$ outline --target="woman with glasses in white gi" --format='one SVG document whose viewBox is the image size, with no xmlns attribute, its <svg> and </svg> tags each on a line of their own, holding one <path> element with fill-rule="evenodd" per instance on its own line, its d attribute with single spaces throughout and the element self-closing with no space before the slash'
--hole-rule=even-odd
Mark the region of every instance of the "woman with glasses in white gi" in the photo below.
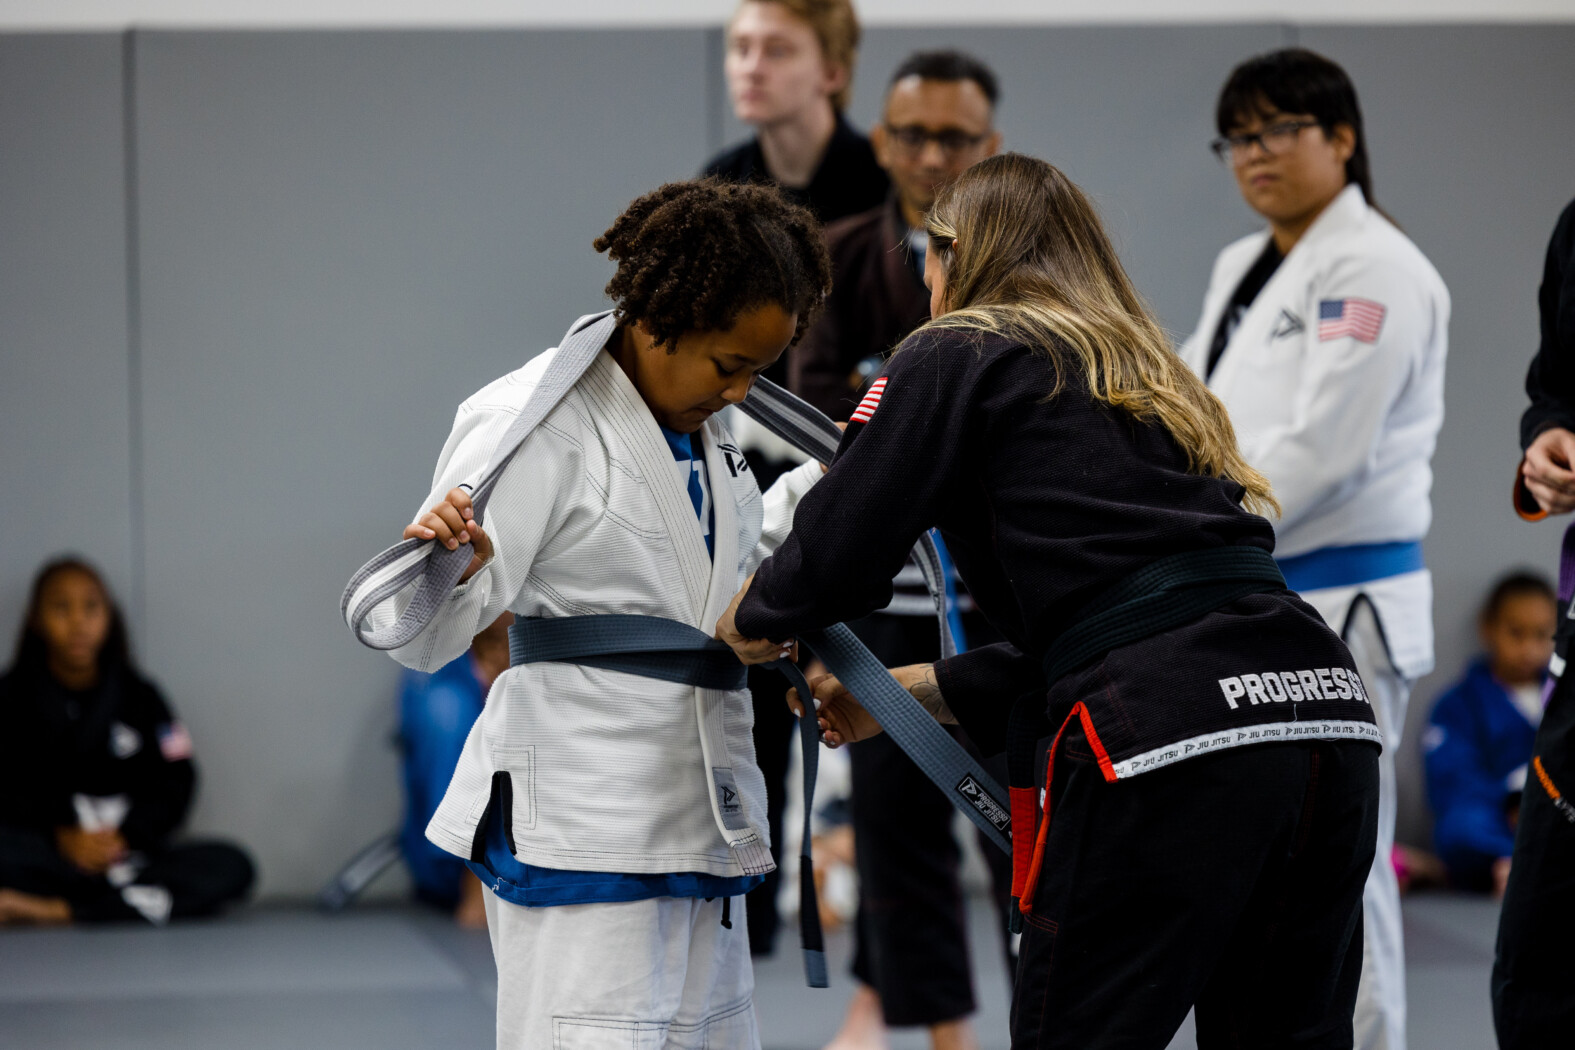
<svg viewBox="0 0 1575 1050">
<path fill-rule="evenodd" d="M 1275 552 L 1287 581 L 1349 644 L 1384 734 L 1378 847 L 1364 898 L 1365 953 L 1355 1020 L 1357 1048 L 1399 1050 L 1405 1046 L 1404 966 L 1398 890 L 1390 859 L 1395 823 L 1395 761 L 1411 683 L 1432 668 L 1431 580 L 1420 547 L 1430 523 L 1431 459 L 1441 421 L 1450 296 L 1437 272 L 1414 244 L 1375 206 L 1361 114 L 1352 82 L 1338 65 L 1305 49 L 1286 49 L 1251 59 L 1234 69 L 1217 102 L 1215 151 L 1234 176 L 1242 197 L 1268 227 L 1226 247 L 1216 260 L 1198 326 L 1181 353 L 1228 407 L 1245 460 L 1268 477 L 1282 505 Z"/>
</svg>

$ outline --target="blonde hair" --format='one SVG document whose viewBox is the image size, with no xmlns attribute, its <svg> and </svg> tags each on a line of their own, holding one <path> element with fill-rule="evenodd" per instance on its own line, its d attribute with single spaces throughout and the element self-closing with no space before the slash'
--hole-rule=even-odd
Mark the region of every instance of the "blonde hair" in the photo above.
<svg viewBox="0 0 1575 1050">
<path fill-rule="evenodd" d="M 1243 460 L 1225 407 L 1176 353 L 1127 277 L 1087 196 L 1053 165 L 1025 155 L 1006 153 L 975 164 L 941 192 L 926 219 L 932 250 L 946 271 L 946 311 L 924 327 L 1002 334 L 1048 354 L 1057 363 L 1057 379 L 1048 397 L 1059 395 L 1065 380 L 1064 354 L 1070 352 L 1086 375 L 1090 395 L 1144 422 L 1158 422 L 1183 449 L 1191 472 L 1236 482 L 1246 490 L 1244 506 L 1259 515 L 1280 511 L 1266 478 Z"/>
<path fill-rule="evenodd" d="M 824 61 L 830 66 L 843 68 L 846 72 L 846 83 L 829 98 L 835 110 L 840 113 L 850 105 L 853 79 L 862 29 L 850 0 L 743 0 L 743 2 L 765 2 L 778 4 L 810 27 L 819 43 Z"/>
</svg>

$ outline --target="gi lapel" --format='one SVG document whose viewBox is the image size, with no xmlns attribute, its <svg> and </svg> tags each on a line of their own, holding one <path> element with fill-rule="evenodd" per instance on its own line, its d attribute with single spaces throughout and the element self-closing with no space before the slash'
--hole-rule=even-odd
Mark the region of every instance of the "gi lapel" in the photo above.
<svg viewBox="0 0 1575 1050">
<path fill-rule="evenodd" d="M 649 487 L 683 581 L 688 603 L 683 620 L 709 633 L 716 620 L 704 621 L 713 568 L 687 488 L 678 482 L 672 452 L 649 409 L 626 374 L 609 354 L 603 353 L 587 372 L 588 388 L 594 390 L 598 398 L 609 410 L 606 417 Z"/>
<path fill-rule="evenodd" d="M 713 536 L 714 551 L 707 595 L 703 607 L 701 629 L 710 632 L 738 589 L 738 568 L 740 561 L 738 526 L 738 509 L 734 495 L 732 476 L 719 445 L 718 432 L 720 425 L 713 417 L 695 435 L 695 440 L 702 445 L 711 490 L 714 517 Z"/>
</svg>

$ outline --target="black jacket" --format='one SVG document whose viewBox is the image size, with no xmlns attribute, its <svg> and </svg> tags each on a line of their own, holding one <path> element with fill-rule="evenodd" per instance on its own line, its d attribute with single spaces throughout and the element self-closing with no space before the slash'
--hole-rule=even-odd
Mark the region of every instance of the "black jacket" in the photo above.
<svg viewBox="0 0 1575 1050">
<path fill-rule="evenodd" d="M 187 814 L 193 795 L 195 776 L 188 735 L 153 685 L 130 671 L 106 673 L 97 688 L 79 692 L 63 688 L 46 672 L 25 673 L 13 670 L 0 679 L 0 824 L 43 832 L 78 823 L 72 796 L 128 795 L 131 806 L 120 829 L 132 849 L 151 850 L 163 845 Z"/>
<path fill-rule="evenodd" d="M 829 473 L 800 501 L 790 536 L 761 567 L 735 619 L 744 636 L 778 639 L 866 614 L 890 598 L 891 580 L 922 530 L 938 526 L 978 606 L 1008 643 L 976 649 L 937 665 L 943 695 L 965 729 L 986 752 L 1003 748 L 1008 713 L 1019 695 L 1047 690 L 1039 660 L 1085 605 L 1124 578 L 1165 555 L 1235 545 L 1273 549 L 1274 534 L 1267 520 L 1241 509 L 1241 486 L 1188 471 L 1185 454 L 1161 426 L 1141 423 L 1091 397 L 1079 369 L 1071 364 L 1060 395 L 1047 399 L 1057 373 L 1049 356 L 1003 337 L 922 329 L 903 344 L 866 400 L 845 434 Z M 1264 726 L 1328 719 L 1333 737 L 1373 723 L 1370 705 L 1348 688 L 1343 697 L 1284 695 L 1283 675 L 1344 669 L 1327 681 L 1342 682 L 1353 667 L 1348 652 L 1313 610 L 1287 591 L 1249 596 L 1182 628 L 1114 650 L 1102 660 L 1062 678 L 1049 693 L 1047 714 L 1054 723 L 1086 704 L 1112 761 L 1132 760 L 1173 741 L 1239 728 L 1257 741 Z M 1267 707 L 1224 688 L 1223 680 L 1266 682 L 1271 671 L 1278 694 Z"/>
<path fill-rule="evenodd" d="M 1539 297 L 1541 345 L 1526 378 L 1526 389 L 1532 403 L 1523 415 L 1521 425 L 1521 444 L 1524 449 L 1546 428 L 1559 427 L 1575 431 L 1575 200 L 1562 211 L 1548 246 Z"/>
<path fill-rule="evenodd" d="M 808 185 L 802 188 L 777 187 L 790 199 L 809 208 L 822 222 L 828 224 L 844 217 L 865 211 L 880 204 L 888 192 L 889 180 L 876 161 L 869 140 L 838 114 L 835 129 L 824 156 Z M 702 172 L 735 182 L 773 182 L 757 137 L 753 137 L 711 159 Z"/>
<path fill-rule="evenodd" d="M 858 364 L 871 356 L 887 354 L 930 316 L 929 293 L 917 275 L 907 245 L 908 230 L 894 198 L 879 207 L 829 225 L 825 233 L 833 270 L 833 287 L 821 312 L 792 351 L 789 373 L 789 389 L 837 421 L 845 421 L 861 399 L 849 377 Z"/>
</svg>

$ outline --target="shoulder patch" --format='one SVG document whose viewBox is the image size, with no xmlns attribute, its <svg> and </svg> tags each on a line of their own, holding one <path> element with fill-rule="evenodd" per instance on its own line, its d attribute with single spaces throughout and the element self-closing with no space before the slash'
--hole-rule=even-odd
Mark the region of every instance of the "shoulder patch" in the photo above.
<svg viewBox="0 0 1575 1050">
<path fill-rule="evenodd" d="M 165 760 L 171 762 L 191 759 L 193 751 L 191 738 L 184 725 L 176 719 L 159 727 L 157 735 L 161 754 Z"/>
<path fill-rule="evenodd" d="M 1359 342 L 1376 343 L 1384 321 L 1386 309 L 1382 304 L 1363 298 L 1350 297 L 1344 299 L 1320 301 L 1318 335 L 1319 341 L 1350 337 Z"/>
<path fill-rule="evenodd" d="M 881 400 L 888 381 L 887 377 L 882 376 L 874 382 L 850 418 L 851 423 L 869 423 Z"/>
</svg>

